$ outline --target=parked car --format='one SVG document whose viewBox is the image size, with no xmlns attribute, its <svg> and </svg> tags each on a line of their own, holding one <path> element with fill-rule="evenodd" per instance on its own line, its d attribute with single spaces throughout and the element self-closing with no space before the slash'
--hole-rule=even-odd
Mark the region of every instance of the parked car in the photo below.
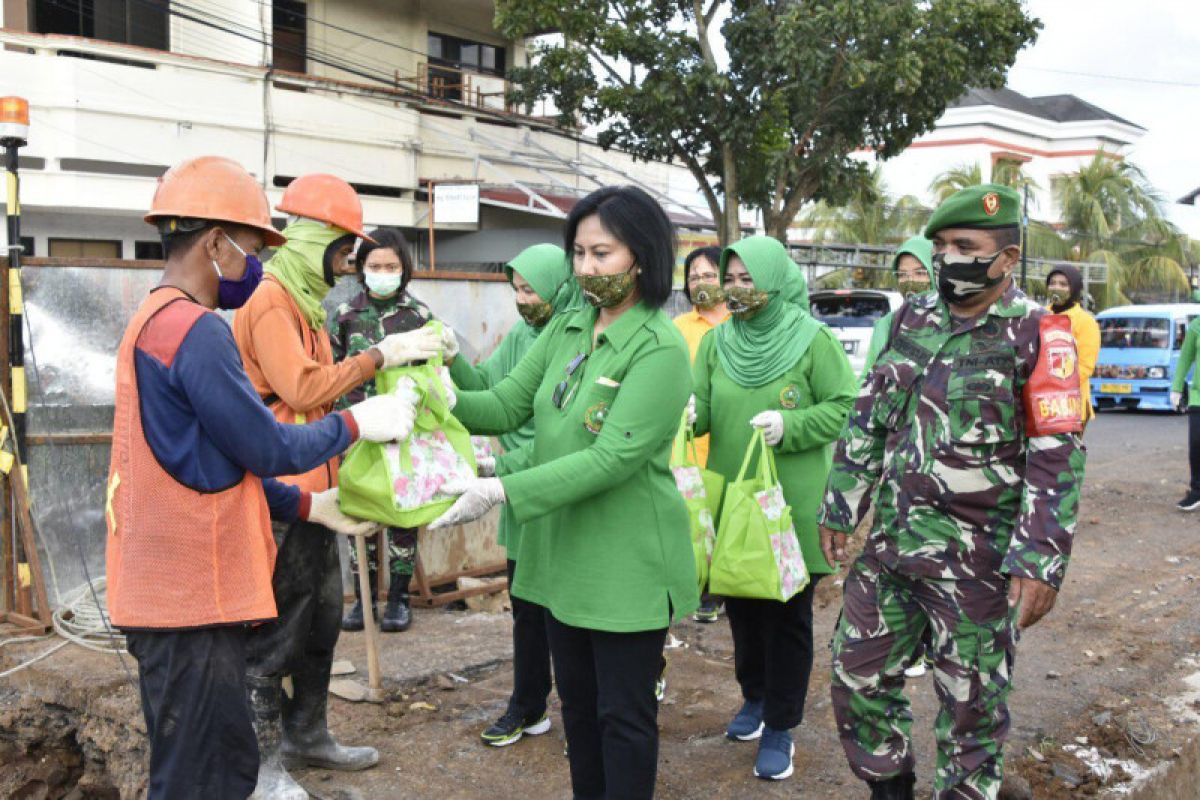
<svg viewBox="0 0 1200 800">
<path fill-rule="evenodd" d="M 1096 370 L 1090 380 L 1093 402 L 1098 409 L 1121 407 L 1173 411 L 1169 398 L 1170 386 L 1179 362 L 1180 352 L 1188 324 L 1200 314 L 1200 304 L 1184 303 L 1178 304 L 1136 305 L 1110 308 L 1096 315 L 1102 337 Z"/>
<path fill-rule="evenodd" d="M 813 290 L 810 295 L 810 306 L 812 315 L 831 328 L 841 343 L 855 373 L 861 373 L 865 362 L 874 323 L 904 303 L 900 292 L 872 289 Z"/>
</svg>

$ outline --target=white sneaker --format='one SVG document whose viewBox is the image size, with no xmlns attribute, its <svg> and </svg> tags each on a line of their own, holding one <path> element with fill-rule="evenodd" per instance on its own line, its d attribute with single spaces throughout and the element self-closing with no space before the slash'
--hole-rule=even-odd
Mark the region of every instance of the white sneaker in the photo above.
<svg viewBox="0 0 1200 800">
<path fill-rule="evenodd" d="M 927 672 L 926 660 L 922 658 L 904 670 L 904 676 L 911 678 L 916 678 L 923 677 Z"/>
</svg>

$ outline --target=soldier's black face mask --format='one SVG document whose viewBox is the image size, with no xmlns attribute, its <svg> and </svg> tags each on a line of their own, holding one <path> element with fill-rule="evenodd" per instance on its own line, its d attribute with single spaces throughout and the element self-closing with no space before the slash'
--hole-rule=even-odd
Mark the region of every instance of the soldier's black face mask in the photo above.
<svg viewBox="0 0 1200 800">
<path fill-rule="evenodd" d="M 968 303 L 979 294 L 1001 282 L 1005 276 L 993 277 L 988 276 L 988 271 L 1000 255 L 1001 250 L 989 257 L 967 257 L 938 253 L 933 256 L 933 261 L 938 277 L 938 292 L 947 303 L 954 304 Z"/>
</svg>

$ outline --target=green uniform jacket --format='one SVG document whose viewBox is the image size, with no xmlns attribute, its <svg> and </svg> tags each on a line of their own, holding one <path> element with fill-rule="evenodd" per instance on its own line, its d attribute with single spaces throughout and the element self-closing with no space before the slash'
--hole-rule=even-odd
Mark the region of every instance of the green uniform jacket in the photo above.
<svg viewBox="0 0 1200 800">
<path fill-rule="evenodd" d="M 614 632 L 630 632 L 660 629 L 699 606 L 687 511 L 669 468 L 670 451 L 691 387 L 688 352 L 682 336 L 663 313 L 640 304 L 626 312 L 592 343 L 597 311 L 592 307 L 555 316 L 511 373 L 488 392 L 460 392 L 454 413 L 473 433 L 500 434 L 519 428 L 532 414 L 535 435 L 526 468 L 500 477 L 516 522 L 523 525 L 513 594 L 547 607 L 557 620 L 569 625 Z M 569 378 L 566 368 L 579 354 L 589 354 Z M 553 401 L 557 386 L 565 381 L 560 409 Z"/>
<path fill-rule="evenodd" d="M 1200 359 L 1200 316 L 1190 323 L 1187 329 L 1180 356 L 1175 373 L 1172 380 L 1171 391 L 1182 392 L 1187 376 L 1191 372 L 1191 379 L 1189 384 L 1188 403 L 1190 408 L 1200 407 L 1200 367 L 1197 363 Z"/>
<path fill-rule="evenodd" d="M 737 384 L 726 374 L 717 356 L 715 335 L 712 331 L 703 337 L 693 369 L 697 417 L 696 434 L 710 433 L 711 439 L 708 469 L 721 473 L 729 482 L 736 479 L 753 433 L 749 420 L 761 411 L 780 410 L 784 421 L 784 439 L 774 448 L 780 482 L 809 571 L 813 574 L 830 574 L 833 570 L 820 553 L 816 518 L 831 465 L 831 443 L 837 439 L 857 393 L 857 381 L 839 341 L 829 329 L 822 325 L 806 352 L 792 368 L 763 386 L 750 389 Z"/>
<path fill-rule="evenodd" d="M 518 321 L 488 358 L 475 366 L 470 365 L 465 358 L 457 358 L 450 367 L 450 373 L 457 387 L 464 390 L 486 390 L 494 386 L 507 376 L 536 340 L 525 323 Z M 496 458 L 496 475 L 502 476 L 525 468 L 528 452 L 521 452 L 534 441 L 534 428 L 532 420 L 527 420 L 521 427 L 514 431 L 500 435 L 499 440 L 505 451 Z M 505 504 L 501 510 L 498 535 L 498 543 L 506 548 L 509 559 L 515 560 L 519 550 L 521 527 L 515 520 L 511 506 Z"/>
</svg>

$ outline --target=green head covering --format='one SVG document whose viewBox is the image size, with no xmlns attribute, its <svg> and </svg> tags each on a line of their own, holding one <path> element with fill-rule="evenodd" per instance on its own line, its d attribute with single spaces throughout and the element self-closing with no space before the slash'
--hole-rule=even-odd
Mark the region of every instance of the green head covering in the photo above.
<svg viewBox="0 0 1200 800">
<path fill-rule="evenodd" d="M 301 219 L 286 227 L 287 243 L 277 250 L 264 267 L 266 273 L 275 277 L 287 290 L 297 304 L 312 330 L 318 330 L 324 326 L 326 315 L 322 302 L 331 288 L 324 280 L 324 254 L 328 246 L 336 240 L 349 235 L 347 231 L 310 220 Z"/>
<path fill-rule="evenodd" d="M 892 262 L 892 268 L 894 272 L 898 267 L 899 260 L 902 255 L 911 255 L 921 263 L 930 278 L 931 286 L 935 285 L 936 280 L 932 266 L 932 253 L 933 245 L 931 240 L 923 235 L 915 235 L 904 242 L 896 249 Z"/>
<path fill-rule="evenodd" d="M 525 249 L 505 265 L 505 272 L 511 283 L 514 270 L 524 278 L 543 301 L 550 302 L 555 314 L 584 306 L 584 299 L 574 278 L 571 267 L 563 249 L 554 244 L 537 244 Z"/>
<path fill-rule="evenodd" d="M 768 304 L 746 321 L 734 316 L 715 328 L 717 354 L 723 369 L 739 386 L 750 388 L 764 385 L 793 367 L 805 353 L 822 324 L 809 315 L 807 283 L 797 265 L 790 259 L 784 246 L 775 237 L 751 236 L 727 247 L 722 253 L 719 267 L 723 284 L 730 256 L 736 255 L 744 262 L 757 290 L 768 292 Z"/>
<path fill-rule="evenodd" d="M 925 237 L 930 238 L 939 231 L 948 228 L 992 229 L 1016 226 L 1020 224 L 1021 195 L 1012 188 L 997 184 L 979 184 L 962 189 L 951 196 L 935 210 L 924 231 Z"/>
</svg>

